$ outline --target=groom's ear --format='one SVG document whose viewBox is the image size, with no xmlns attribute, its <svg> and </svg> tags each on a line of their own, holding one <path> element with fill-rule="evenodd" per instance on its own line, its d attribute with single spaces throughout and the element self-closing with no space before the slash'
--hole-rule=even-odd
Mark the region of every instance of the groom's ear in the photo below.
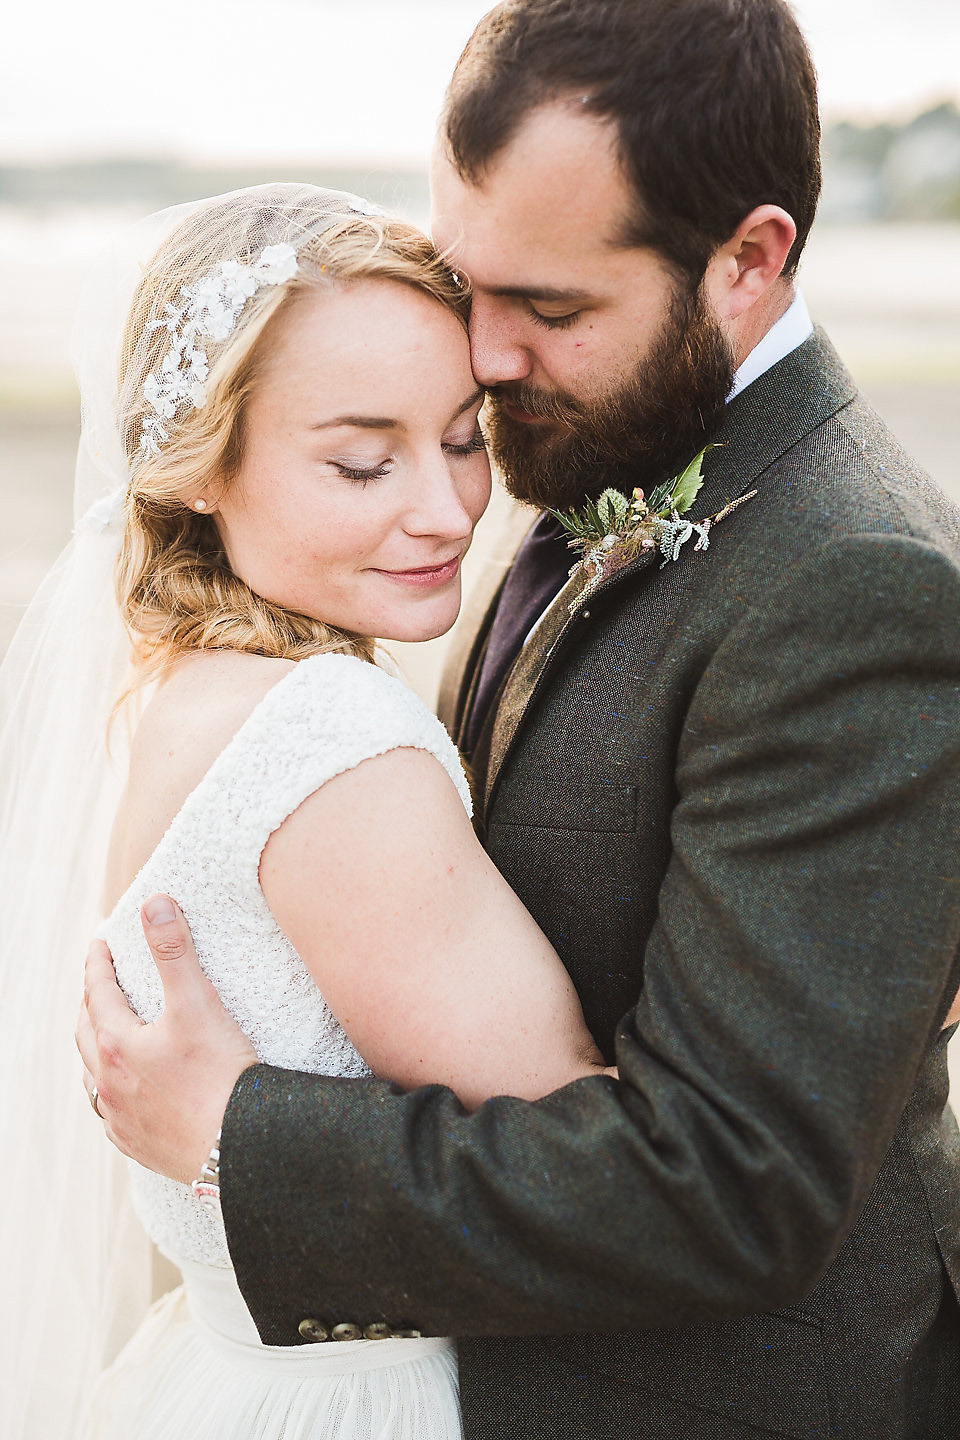
<svg viewBox="0 0 960 1440">
<path fill-rule="evenodd" d="M 704 282 L 714 311 L 722 326 L 730 326 L 767 295 L 780 278 L 797 233 L 795 222 L 788 212 L 771 203 L 756 208 L 747 215 L 729 240 L 716 251 L 708 265 Z"/>
</svg>

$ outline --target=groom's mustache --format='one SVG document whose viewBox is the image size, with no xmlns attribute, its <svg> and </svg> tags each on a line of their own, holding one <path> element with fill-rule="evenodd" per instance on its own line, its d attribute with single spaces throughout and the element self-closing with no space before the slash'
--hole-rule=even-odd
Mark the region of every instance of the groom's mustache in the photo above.
<svg viewBox="0 0 960 1440">
<path fill-rule="evenodd" d="M 488 400 L 497 409 L 501 408 L 504 400 L 515 408 L 539 419 L 551 422 L 568 429 L 575 429 L 584 419 L 584 408 L 570 395 L 561 391 L 550 392 L 527 384 L 489 386 L 487 392 Z"/>
</svg>

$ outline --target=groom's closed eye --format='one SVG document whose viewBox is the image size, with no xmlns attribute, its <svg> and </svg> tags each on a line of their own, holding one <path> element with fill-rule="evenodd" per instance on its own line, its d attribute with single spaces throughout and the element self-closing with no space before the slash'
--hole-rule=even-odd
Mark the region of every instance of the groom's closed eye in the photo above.
<svg viewBox="0 0 960 1440">
<path fill-rule="evenodd" d="M 582 313 L 579 309 L 560 314 L 543 313 L 534 305 L 528 302 L 530 317 L 535 323 L 549 329 L 557 330 L 566 328 L 574 324 Z"/>
<path fill-rule="evenodd" d="M 523 304 L 530 319 L 542 327 L 556 330 L 563 329 L 575 323 L 586 307 L 594 303 L 590 296 L 578 290 L 536 286 L 532 287 L 506 286 L 492 288 L 490 293 L 499 297 L 516 299 Z"/>
</svg>

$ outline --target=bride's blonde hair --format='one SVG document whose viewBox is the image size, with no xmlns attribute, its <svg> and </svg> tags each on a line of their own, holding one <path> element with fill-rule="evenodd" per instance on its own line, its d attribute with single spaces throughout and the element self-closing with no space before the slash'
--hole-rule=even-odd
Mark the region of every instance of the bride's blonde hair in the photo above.
<svg viewBox="0 0 960 1440">
<path fill-rule="evenodd" d="M 304 292 L 362 279 L 392 280 L 421 290 L 467 323 L 469 304 L 466 288 L 421 232 L 399 219 L 346 211 L 346 197 L 309 186 L 281 185 L 228 196 L 190 213 L 158 250 L 137 288 L 125 328 L 120 363 L 118 428 L 132 472 L 117 579 L 119 607 L 132 638 L 138 679 L 151 678 L 184 652 L 225 647 L 289 660 L 333 650 L 373 660 L 374 638 L 346 632 L 262 598 L 232 571 L 213 518 L 196 512 L 188 502 L 214 481 L 220 493 L 229 486 L 243 455 L 245 404 L 255 385 L 276 324 Z M 157 422 L 145 389 L 149 376 L 160 373 L 172 339 L 162 322 L 167 306 L 182 307 L 182 288 L 196 284 L 222 261 L 256 262 L 267 246 L 292 242 L 297 258 L 296 273 L 284 283 L 265 285 L 247 299 L 231 331 L 221 342 L 202 341 L 209 365 L 201 408 L 181 406 L 163 425 L 167 437 L 153 454 L 142 450 L 144 425 Z"/>
</svg>

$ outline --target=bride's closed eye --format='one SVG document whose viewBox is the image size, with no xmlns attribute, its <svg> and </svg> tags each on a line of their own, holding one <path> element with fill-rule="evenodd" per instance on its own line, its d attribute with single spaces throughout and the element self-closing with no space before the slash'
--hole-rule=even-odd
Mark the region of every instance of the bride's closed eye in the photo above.
<svg viewBox="0 0 960 1440">
<path fill-rule="evenodd" d="M 478 424 L 472 437 L 464 443 L 445 442 L 442 447 L 445 453 L 457 456 L 465 456 L 482 452 L 487 446 Z"/>
<path fill-rule="evenodd" d="M 342 478 L 362 486 L 369 482 L 385 478 L 390 474 L 393 467 L 394 457 L 388 455 L 386 459 L 374 465 L 364 464 L 359 460 L 355 462 L 346 457 L 340 458 L 329 457 L 325 463 L 332 467 Z M 478 420 L 476 419 L 472 435 L 465 441 L 445 440 L 441 442 L 441 449 L 445 455 L 458 458 L 468 457 L 485 451 L 486 443 Z"/>
<path fill-rule="evenodd" d="M 370 481 L 385 478 L 390 472 L 390 462 L 386 461 L 373 467 L 352 466 L 346 462 L 329 461 L 343 478 L 359 483 L 364 484 Z"/>
</svg>

